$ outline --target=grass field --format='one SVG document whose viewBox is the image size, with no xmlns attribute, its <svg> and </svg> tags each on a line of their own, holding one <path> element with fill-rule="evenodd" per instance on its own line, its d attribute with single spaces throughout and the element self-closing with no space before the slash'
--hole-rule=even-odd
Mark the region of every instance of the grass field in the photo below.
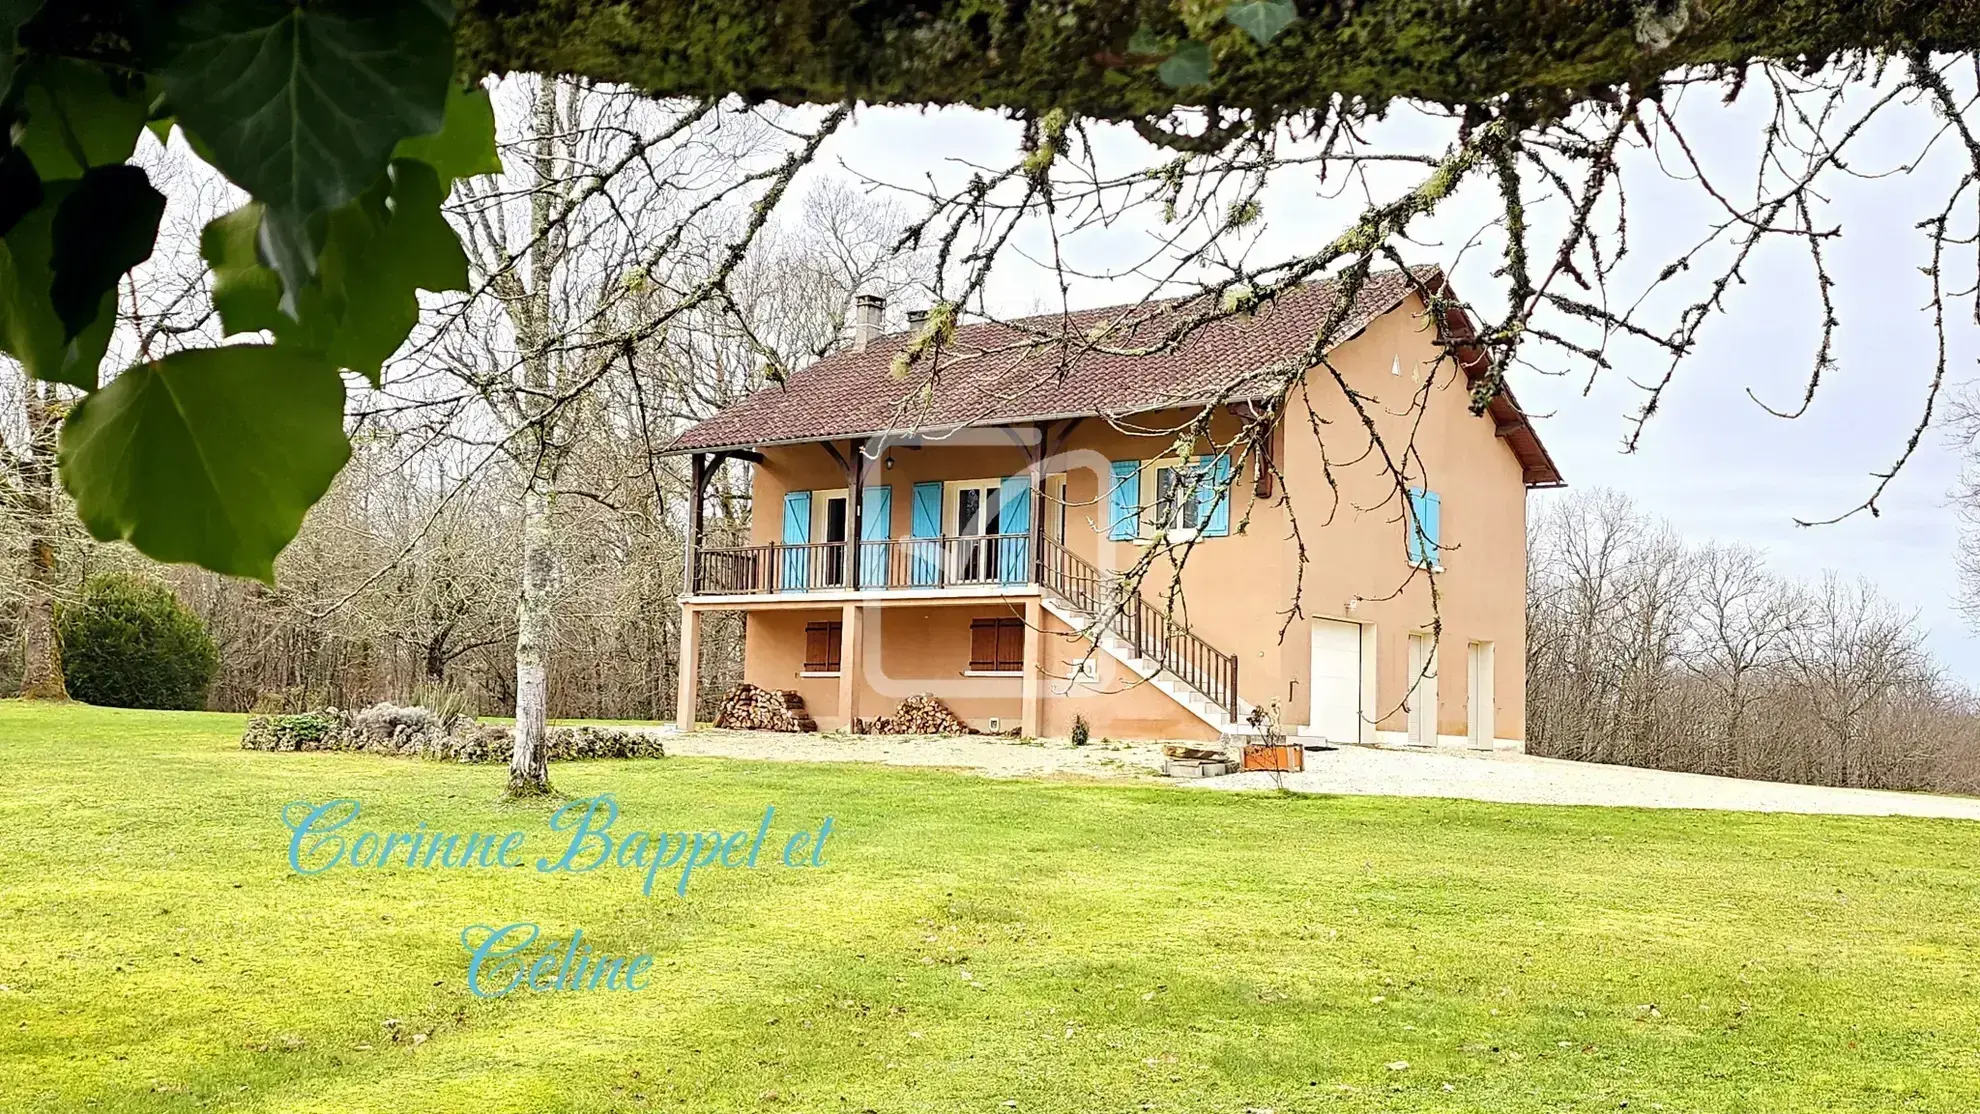
<svg viewBox="0 0 1980 1114">
<path fill-rule="evenodd" d="M 688 896 L 643 896 L 633 872 L 341 870 L 306 878 L 290 872 L 280 806 L 294 799 L 362 798 L 362 827 L 527 830 L 531 858 L 561 846 L 544 824 L 550 807 L 498 805 L 503 771 L 355 756 L 248 753 L 235 748 L 240 716 L 39 708 L 0 703 L 0 1110 L 449 1111 L 1172 1111 L 1973 1111 L 1980 1099 L 1980 828 L 1956 822 L 1499 806 L 1454 801 L 1300 798 L 1061 783 L 998 782 L 940 771 L 684 759 L 562 765 L 552 775 L 563 794 L 615 793 L 627 826 L 750 828 L 769 803 L 792 825 L 836 822 L 824 867 L 697 873 Z M 530 920 L 616 953 L 651 952 L 656 978 L 640 993 L 468 994 L 462 927 Z"/>
</svg>

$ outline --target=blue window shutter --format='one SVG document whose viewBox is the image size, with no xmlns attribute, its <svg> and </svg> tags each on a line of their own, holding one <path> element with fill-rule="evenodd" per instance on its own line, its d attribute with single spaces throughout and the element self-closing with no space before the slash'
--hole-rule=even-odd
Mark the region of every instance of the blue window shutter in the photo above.
<svg viewBox="0 0 1980 1114">
<path fill-rule="evenodd" d="M 1422 516 L 1425 556 L 1432 565 L 1441 567 L 1441 502 L 1439 493 L 1426 491 L 1422 493 L 1423 509 Z"/>
<path fill-rule="evenodd" d="M 1196 460 L 1200 478 L 1198 493 L 1199 520 L 1203 536 L 1220 537 L 1229 535 L 1229 514 L 1232 495 L 1229 490 L 1231 466 L 1228 454 L 1218 454 L 1213 457 L 1201 457 Z"/>
<path fill-rule="evenodd" d="M 1426 543 L 1429 536 L 1429 493 L 1419 488 L 1409 488 L 1408 493 L 1409 501 L 1407 526 L 1407 558 L 1412 565 L 1425 563 L 1429 549 Z"/>
<path fill-rule="evenodd" d="M 881 485 L 864 488 L 862 493 L 860 583 L 863 588 L 886 587 L 889 573 L 888 548 L 884 543 L 891 537 L 891 486 Z"/>
<path fill-rule="evenodd" d="M 943 485 L 939 482 L 924 482 L 913 485 L 911 503 L 911 536 L 916 539 L 939 539 L 942 532 Z M 938 584 L 941 565 L 941 548 L 939 540 L 910 543 L 910 573 L 914 586 L 930 586 Z"/>
<path fill-rule="evenodd" d="M 783 542 L 787 545 L 803 545 L 809 542 L 811 518 L 812 495 L 811 491 L 795 491 L 784 494 Z M 783 552 L 782 586 L 785 591 L 799 591 L 807 587 L 808 559 L 810 551 L 806 549 L 790 549 Z"/>
<path fill-rule="evenodd" d="M 1113 485 L 1109 502 L 1109 537 L 1113 540 L 1131 540 L 1138 536 L 1140 528 L 1139 477 L 1142 462 L 1137 460 L 1111 461 Z"/>
<path fill-rule="evenodd" d="M 1031 520 L 1031 494 L 1028 476 L 1005 477 L 1000 483 L 1000 533 L 1007 535 L 1028 535 L 1015 538 L 1008 537 L 998 542 L 1000 579 L 1005 583 L 1022 583 L 1029 580 L 1030 562 L 1028 534 Z"/>
</svg>

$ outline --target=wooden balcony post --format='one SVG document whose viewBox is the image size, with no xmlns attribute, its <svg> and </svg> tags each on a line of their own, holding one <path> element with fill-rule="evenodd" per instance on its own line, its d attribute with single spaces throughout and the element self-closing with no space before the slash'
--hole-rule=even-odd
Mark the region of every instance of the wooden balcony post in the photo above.
<svg viewBox="0 0 1980 1114">
<path fill-rule="evenodd" d="M 706 454 L 696 453 L 690 457 L 690 499 L 684 573 L 684 589 L 687 594 L 694 594 L 702 589 L 697 566 L 698 552 L 702 541 L 704 496 L 709 470 Z"/>
<path fill-rule="evenodd" d="M 1034 425 L 1035 444 L 1030 448 L 1028 470 L 1031 508 L 1028 543 L 1030 570 L 1029 580 L 1033 583 L 1042 583 L 1044 562 L 1043 544 L 1045 515 L 1043 466 L 1046 453 L 1046 433 L 1043 426 Z"/>
<path fill-rule="evenodd" d="M 858 440 L 848 441 L 848 453 L 846 459 L 848 478 L 848 524 L 845 561 L 847 565 L 845 579 L 850 590 L 857 591 L 861 589 L 861 548 L 863 536 L 863 486 L 864 458 Z"/>
</svg>

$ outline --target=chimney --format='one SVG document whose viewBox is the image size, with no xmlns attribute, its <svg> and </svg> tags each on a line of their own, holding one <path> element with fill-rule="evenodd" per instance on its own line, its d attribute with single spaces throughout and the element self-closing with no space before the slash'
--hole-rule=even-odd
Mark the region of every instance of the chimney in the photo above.
<svg viewBox="0 0 1980 1114">
<path fill-rule="evenodd" d="M 929 312 L 926 308 L 907 310 L 907 322 L 910 333 L 918 333 L 925 324 Z"/>
<path fill-rule="evenodd" d="M 876 294 L 860 294 L 855 297 L 853 311 L 853 351 L 863 351 L 882 334 L 886 298 Z"/>
</svg>

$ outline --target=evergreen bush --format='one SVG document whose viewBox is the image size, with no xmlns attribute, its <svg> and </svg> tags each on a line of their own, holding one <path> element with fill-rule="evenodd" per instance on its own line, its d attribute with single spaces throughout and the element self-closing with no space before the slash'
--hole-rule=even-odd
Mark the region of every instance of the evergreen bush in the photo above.
<svg viewBox="0 0 1980 1114">
<path fill-rule="evenodd" d="M 60 609 L 57 618 L 64 676 L 72 699 L 103 706 L 156 709 L 202 709 L 218 664 L 217 650 L 203 623 L 163 585 L 138 576 L 114 573 L 94 576 L 85 581 L 79 600 Z"/>
</svg>

